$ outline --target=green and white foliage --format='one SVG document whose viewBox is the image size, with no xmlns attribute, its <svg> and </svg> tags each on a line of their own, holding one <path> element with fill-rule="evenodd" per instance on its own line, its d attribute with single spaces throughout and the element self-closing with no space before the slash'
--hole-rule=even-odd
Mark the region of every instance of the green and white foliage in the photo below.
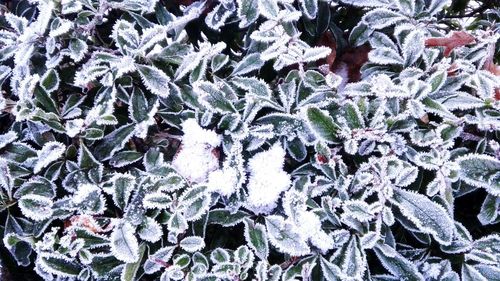
<svg viewBox="0 0 500 281">
<path fill-rule="evenodd" d="M 259 281 L 328 280 L 497 280 L 500 275 L 500 237 L 497 230 L 500 219 L 500 81 L 498 73 L 499 6 L 491 1 L 476 1 L 466 13 L 455 13 L 459 0 L 123 0 L 22 0 L 0 5 L 0 228 L 4 243 L 0 259 L 30 269 L 44 280 L 255 280 Z M 357 67 L 358 57 L 367 57 Z"/>
</svg>

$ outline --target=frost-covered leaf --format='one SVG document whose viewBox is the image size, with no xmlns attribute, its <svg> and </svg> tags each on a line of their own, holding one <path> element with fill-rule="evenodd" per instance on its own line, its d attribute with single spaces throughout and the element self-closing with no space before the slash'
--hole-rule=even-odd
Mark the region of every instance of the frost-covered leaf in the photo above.
<svg viewBox="0 0 500 281">
<path fill-rule="evenodd" d="M 168 221 L 167 226 L 168 224 L 168 230 L 173 232 L 176 233 L 181 233 L 185 231 L 188 227 L 188 224 L 186 218 L 176 211 L 170 218 Z"/>
<path fill-rule="evenodd" d="M 443 70 L 440 70 L 431 75 L 427 81 L 430 84 L 431 88 L 430 94 L 437 92 L 444 84 L 446 80 L 447 74 L 447 72 Z"/>
<path fill-rule="evenodd" d="M 135 177 L 129 174 L 115 174 L 111 180 L 112 184 L 112 194 L 113 200 L 116 206 L 123 210 L 124 210 L 129 200 L 135 185 Z"/>
<path fill-rule="evenodd" d="M 41 256 L 37 259 L 37 262 L 40 263 L 40 267 L 45 271 L 49 273 L 64 277 L 74 278 L 80 273 L 81 267 L 74 261 L 67 257 L 63 255 L 57 254 L 45 254 Z"/>
<path fill-rule="evenodd" d="M 156 272 L 160 270 L 163 265 L 162 266 L 163 261 L 164 263 L 168 263 L 172 256 L 176 247 L 174 246 L 167 246 L 157 250 L 155 253 L 151 254 L 145 262 L 143 267 L 146 274 L 151 274 Z"/>
<path fill-rule="evenodd" d="M 475 154 L 471 154 L 458 158 L 457 162 L 460 167 L 460 178 L 467 183 L 474 186 L 485 188 L 491 195 L 500 196 L 500 161 L 490 156 Z"/>
<path fill-rule="evenodd" d="M 278 17 L 279 10 L 280 10 L 278 6 L 277 0 L 257 0 L 258 2 L 258 9 L 260 14 L 265 17 L 269 19 L 274 19 Z"/>
<path fill-rule="evenodd" d="M 373 31 L 364 21 L 360 21 L 352 30 L 349 36 L 349 41 L 352 45 L 357 46 L 359 46 L 365 43 L 369 38 Z"/>
<path fill-rule="evenodd" d="M 244 75 L 256 70 L 260 69 L 264 64 L 264 60 L 263 62 L 260 57 L 261 57 L 259 53 L 251 53 L 253 54 L 246 55 L 234 68 L 232 74 L 233 76 L 240 75 Z M 247 0 L 250 1 L 258 1 L 256 0 Z"/>
<path fill-rule="evenodd" d="M 302 56 L 302 61 L 305 62 L 314 62 L 320 59 L 327 57 L 332 51 L 329 47 L 315 47 L 313 48 L 309 48 L 305 50 Z M 316 0 L 303 0 L 306 1 L 318 1 Z"/>
<path fill-rule="evenodd" d="M 200 250 L 204 248 L 205 247 L 205 243 L 202 237 L 196 236 L 188 236 L 190 237 L 186 237 L 180 241 L 180 244 L 179 244 L 181 248 L 188 252 L 195 252 Z"/>
<path fill-rule="evenodd" d="M 460 280 L 467 281 L 487 281 L 488 279 L 484 277 L 481 273 L 472 266 L 467 264 L 464 264 L 462 267 L 461 273 L 462 279 Z"/>
<path fill-rule="evenodd" d="M 344 212 L 343 216 L 346 216 L 354 218 L 362 222 L 365 222 L 370 220 L 373 216 L 371 212 L 369 204 L 363 201 L 359 200 L 350 200 L 345 202 L 344 201 L 343 208 Z"/>
<path fill-rule="evenodd" d="M 411 32 L 405 37 L 403 47 L 403 51 L 402 51 L 405 62 L 405 66 L 409 66 L 415 63 L 420 57 L 423 53 L 424 49 L 424 35 L 422 31 L 417 29 Z M 413 2 L 413 0 L 401 0 L 401 2 Z"/>
<path fill-rule="evenodd" d="M 395 184 L 398 186 L 403 187 L 409 186 L 411 184 L 417 179 L 418 173 L 418 169 L 415 167 L 406 167 L 401 170 L 397 175 L 395 180 Z"/>
<path fill-rule="evenodd" d="M 143 154 L 139 152 L 133 151 L 124 151 L 117 153 L 111 158 L 109 162 L 113 167 L 120 168 L 129 165 L 138 161 L 143 157 Z"/>
<path fill-rule="evenodd" d="M 0 135 L 0 149 L 4 148 L 4 147 L 10 143 L 11 143 L 17 139 L 18 137 L 17 133 L 13 131 L 8 131 L 7 133 Z"/>
<path fill-rule="evenodd" d="M 268 240 L 267 236 L 266 229 L 264 225 L 250 221 L 244 221 L 245 225 L 245 231 L 244 233 L 245 239 L 250 247 L 254 250 L 255 254 L 262 260 L 267 260 L 269 252 Z"/>
<path fill-rule="evenodd" d="M 111 250 L 117 259 L 126 263 L 131 263 L 136 262 L 139 258 L 139 245 L 136 237 L 135 236 L 135 229 L 130 223 L 126 222 L 120 222 L 114 229 L 111 235 L 110 240 Z"/>
<path fill-rule="evenodd" d="M 70 41 L 68 49 L 70 50 L 70 58 L 77 62 L 81 61 L 84 57 L 88 50 L 88 46 L 86 42 L 80 39 L 75 38 Z"/>
<path fill-rule="evenodd" d="M 198 81 L 193 84 L 193 89 L 199 96 L 199 100 L 209 108 L 213 110 L 217 111 L 221 113 L 232 112 L 236 112 L 235 108 L 231 101 L 227 98 L 222 90 L 218 87 L 212 83 L 204 81 Z"/>
<path fill-rule="evenodd" d="M 272 93 L 270 87 L 269 89 L 269 85 L 262 80 L 254 78 L 235 77 L 235 78 L 231 80 L 237 87 L 244 89 L 250 94 L 265 98 L 270 98 L 270 97 Z"/>
<path fill-rule="evenodd" d="M 452 220 L 447 213 L 445 209 L 436 203 L 433 202 L 425 196 L 412 192 L 399 189 L 395 189 L 393 200 L 404 216 L 415 224 L 422 232 L 430 234 L 440 243 L 447 246 L 451 241 L 453 234 L 454 225 Z"/>
<path fill-rule="evenodd" d="M 494 196 L 490 194 L 488 195 L 487 195 L 482 204 L 480 212 L 477 216 L 480 222 L 484 225 L 490 224 L 495 222 L 494 221 L 498 218 L 499 213 L 498 211 L 500 207 L 500 197 L 498 197 Z"/>
<path fill-rule="evenodd" d="M 332 143 L 337 141 L 337 134 L 339 127 L 334 121 L 332 117 L 326 112 L 315 107 L 311 107 L 307 109 L 306 115 L 307 119 L 310 126 L 317 135 L 323 140 Z"/>
<path fill-rule="evenodd" d="M 374 248 L 376 254 L 378 258 L 384 267 L 399 280 L 416 281 L 421 281 L 425 280 L 424 278 L 413 263 L 401 255 L 394 249 L 386 245 L 382 245 Z"/>
<path fill-rule="evenodd" d="M 105 160 L 109 159 L 114 155 L 116 151 L 121 150 L 125 144 L 132 136 L 135 128 L 133 124 L 127 124 L 129 125 L 124 125 L 105 136 L 100 143 L 96 147 L 96 151 L 95 155 L 98 159 Z"/>
<path fill-rule="evenodd" d="M 146 218 L 141 225 L 140 225 L 137 233 L 141 239 L 152 243 L 156 242 L 160 240 L 163 234 L 162 228 L 159 223 L 154 220 L 153 218 L 147 217 Z"/>
<path fill-rule="evenodd" d="M 139 269 L 141 265 L 141 260 L 146 250 L 146 246 L 145 244 L 141 244 L 139 248 L 139 258 L 137 262 L 133 263 L 129 263 L 125 265 L 122 272 L 120 277 L 120 281 L 132 281 L 136 280 L 136 276 Z"/>
<path fill-rule="evenodd" d="M 274 246 L 281 252 L 296 256 L 307 255 L 310 251 L 310 250 L 306 242 L 302 238 L 295 226 L 289 222 L 286 221 L 280 216 L 273 215 L 266 217 L 266 224 L 268 236 L 271 243 Z"/>
<path fill-rule="evenodd" d="M 442 10 L 443 7 L 450 4 L 452 2 L 449 0 L 432 0 L 428 2 L 426 11 L 431 15 L 433 15 L 437 13 Z"/>
<path fill-rule="evenodd" d="M 256 21 L 259 15 L 258 6 L 258 0 L 237 0 L 237 7 L 238 5 L 237 13 L 240 20 L 239 26 L 240 28 L 244 28 Z"/>
<path fill-rule="evenodd" d="M 164 72 L 157 68 L 153 66 L 146 65 L 136 64 L 136 67 L 141 77 L 144 84 L 148 90 L 157 95 L 164 98 L 168 97 L 170 93 L 170 89 L 168 83 L 170 79 Z"/>
<path fill-rule="evenodd" d="M 386 47 L 382 47 L 373 50 L 369 53 L 369 57 L 370 61 L 378 64 L 387 65 L 401 65 L 404 63 L 404 59 L 398 54 L 398 52 L 391 48 Z"/>
<path fill-rule="evenodd" d="M 300 6 L 304 14 L 310 19 L 316 18 L 318 11 L 318 0 L 300 0 Z"/>
<path fill-rule="evenodd" d="M 53 213 L 52 205 L 53 207 L 53 202 L 51 199 L 41 195 L 33 194 L 27 194 L 20 198 L 18 203 L 21 210 L 23 214 L 27 217 L 36 221 L 41 221 L 50 218 Z"/>
<path fill-rule="evenodd" d="M 41 85 L 44 89 L 46 92 L 50 93 L 56 90 L 59 86 L 60 81 L 59 76 L 59 74 L 53 69 L 51 69 L 48 71 L 42 76 L 40 81 Z"/>
<path fill-rule="evenodd" d="M 37 152 L 38 158 L 35 165 L 34 166 L 34 173 L 39 173 L 42 169 L 46 167 L 54 161 L 58 159 L 62 156 L 65 151 L 66 147 L 65 145 L 59 142 L 49 142 L 45 143 L 41 150 Z"/>
<path fill-rule="evenodd" d="M 143 200 L 144 207 L 149 208 L 163 209 L 167 209 L 169 207 L 172 202 L 172 198 L 168 195 L 163 193 L 158 192 L 156 193 L 152 193 L 146 194 Z"/>
<path fill-rule="evenodd" d="M 404 16 L 388 9 L 382 8 L 377 8 L 365 14 L 363 19 L 371 28 L 376 29 L 381 29 L 395 24 L 404 20 Z"/>
</svg>

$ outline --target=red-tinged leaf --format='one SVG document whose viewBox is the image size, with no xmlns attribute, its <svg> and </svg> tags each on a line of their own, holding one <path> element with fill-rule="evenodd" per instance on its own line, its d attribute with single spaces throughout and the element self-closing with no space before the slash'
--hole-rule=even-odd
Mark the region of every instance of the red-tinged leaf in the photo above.
<svg viewBox="0 0 500 281">
<path fill-rule="evenodd" d="M 476 42 L 475 37 L 468 33 L 463 31 L 457 31 L 459 32 L 454 32 L 448 37 L 443 37 L 427 38 L 425 41 L 425 46 L 430 47 L 444 47 L 444 56 L 449 56 L 453 49 L 459 47 L 475 43 Z"/>
<path fill-rule="evenodd" d="M 456 63 L 453 63 L 447 70 L 447 75 L 448 77 L 452 77 L 456 75 L 458 70 Z"/>
<path fill-rule="evenodd" d="M 484 69 L 490 72 L 494 75 L 496 76 L 500 76 L 500 66 L 495 63 L 493 59 L 494 55 L 494 49 L 491 49 L 491 46 L 490 49 L 489 54 L 483 66 Z M 500 88 L 496 88 L 495 91 L 495 97 L 494 95 L 495 100 L 500 100 Z"/>
</svg>

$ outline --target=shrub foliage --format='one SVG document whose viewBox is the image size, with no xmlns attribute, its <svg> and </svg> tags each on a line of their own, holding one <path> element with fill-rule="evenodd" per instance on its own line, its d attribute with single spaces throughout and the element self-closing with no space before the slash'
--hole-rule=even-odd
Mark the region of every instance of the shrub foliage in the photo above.
<svg viewBox="0 0 500 281">
<path fill-rule="evenodd" d="M 494 1 L 402 0 L 33 0 L 4 2 L 0 7 L 0 204 L 4 263 L 30 268 L 45 280 L 328 280 L 497 280 L 500 275 L 500 235 L 494 231 L 500 220 L 500 68 L 496 65 L 499 53 L 499 5 Z"/>
</svg>

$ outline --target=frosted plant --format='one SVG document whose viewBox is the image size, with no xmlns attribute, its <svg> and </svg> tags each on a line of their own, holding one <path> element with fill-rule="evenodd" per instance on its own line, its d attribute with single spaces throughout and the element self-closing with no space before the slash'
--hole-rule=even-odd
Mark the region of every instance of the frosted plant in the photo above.
<svg viewBox="0 0 500 281">
<path fill-rule="evenodd" d="M 0 13 L 0 203 L 2 280 L 192 280 L 241 280 L 270 281 L 315 280 L 497 280 L 500 275 L 500 236 L 495 232 L 500 222 L 500 86 L 498 1 L 428 0 L 183 0 L 161 1 L 131 0 L 18 0 L 1 2 Z"/>
</svg>

